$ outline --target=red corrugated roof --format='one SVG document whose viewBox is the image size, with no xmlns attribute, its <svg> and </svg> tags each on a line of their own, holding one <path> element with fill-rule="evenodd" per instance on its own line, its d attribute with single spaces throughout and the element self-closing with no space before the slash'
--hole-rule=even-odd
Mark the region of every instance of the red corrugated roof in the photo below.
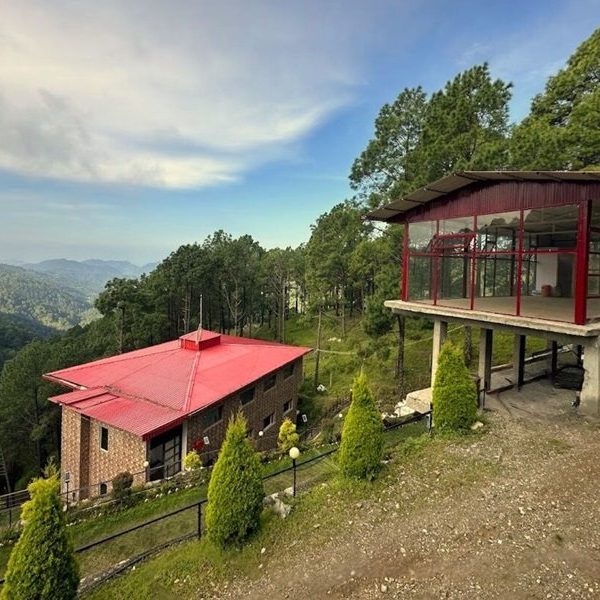
<svg viewBox="0 0 600 600">
<path fill-rule="evenodd" d="M 74 387 L 85 388 L 51 398 L 55 402 L 66 405 L 88 416 L 143 437 L 175 425 L 188 415 L 211 405 L 247 386 L 261 378 L 308 353 L 311 349 L 203 331 L 200 342 L 195 332 L 174 341 L 50 373 L 44 378 Z"/>
</svg>

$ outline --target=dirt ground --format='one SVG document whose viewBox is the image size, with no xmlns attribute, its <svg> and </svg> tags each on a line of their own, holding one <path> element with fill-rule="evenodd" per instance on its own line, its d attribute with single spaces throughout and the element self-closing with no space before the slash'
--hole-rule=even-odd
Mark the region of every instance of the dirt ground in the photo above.
<svg viewBox="0 0 600 600">
<path fill-rule="evenodd" d="M 578 417 L 570 407 L 571 394 L 554 390 L 547 382 L 527 385 L 518 397 L 512 391 L 487 400 L 489 432 L 471 444 L 451 446 L 448 452 L 464 463 L 497 465 L 472 485 L 456 486 L 457 493 L 444 493 L 450 482 L 443 466 L 426 478 L 404 474 L 401 468 L 383 496 L 342 516 L 348 522 L 342 533 L 316 546 L 299 544 L 283 557 L 266 557 L 259 578 L 233 577 L 226 586 L 213 590 L 211 598 L 279 599 L 348 598 L 461 598 L 544 599 L 600 597 L 600 430 L 598 423 Z M 410 502 L 419 486 L 427 488 L 419 505 L 402 511 L 403 500 Z"/>
</svg>

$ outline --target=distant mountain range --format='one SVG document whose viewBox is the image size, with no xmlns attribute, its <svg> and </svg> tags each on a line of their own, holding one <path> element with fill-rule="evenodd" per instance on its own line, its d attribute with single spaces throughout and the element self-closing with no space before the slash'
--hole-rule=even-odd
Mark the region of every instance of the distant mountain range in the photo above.
<svg viewBox="0 0 600 600">
<path fill-rule="evenodd" d="M 93 307 L 93 300 L 101 292 L 108 281 L 116 277 L 137 277 L 145 272 L 150 272 L 156 265 L 150 264 L 140 267 L 126 261 L 108 261 L 93 259 L 82 261 L 63 259 L 53 259 L 37 263 L 28 263 L 17 266 L 0 263 L 0 314 L 15 315 L 25 320 L 20 325 L 29 322 L 57 330 L 64 330 L 79 324 L 84 324 L 97 317 L 98 313 Z"/>
<path fill-rule="evenodd" d="M 94 298 L 103 290 L 106 283 L 113 278 L 136 277 L 155 268 L 157 264 L 150 264 L 140 267 L 126 261 L 108 261 L 92 259 L 83 261 L 54 259 L 36 263 L 22 263 L 18 266 L 0 263 L 0 372 L 5 361 L 11 358 L 23 346 L 34 339 L 46 337 L 59 330 L 65 330 L 77 325 L 83 325 L 98 317 L 99 313 L 93 306 Z"/>
<path fill-rule="evenodd" d="M 84 294 L 88 299 L 92 299 L 102 291 L 106 283 L 113 278 L 132 277 L 137 277 L 144 273 L 148 273 L 156 267 L 158 263 L 150 263 L 139 267 L 127 261 L 116 261 L 93 259 L 78 261 L 66 259 L 51 259 L 36 263 L 23 263 L 18 266 L 28 270 L 46 274 L 59 284 L 76 290 Z"/>
<path fill-rule="evenodd" d="M 68 287 L 57 282 L 52 276 L 18 267 L 0 264 L 0 313 L 16 315 L 54 329 L 64 330 L 81 323 L 85 313 L 92 308 L 91 302 L 82 291 Z"/>
</svg>

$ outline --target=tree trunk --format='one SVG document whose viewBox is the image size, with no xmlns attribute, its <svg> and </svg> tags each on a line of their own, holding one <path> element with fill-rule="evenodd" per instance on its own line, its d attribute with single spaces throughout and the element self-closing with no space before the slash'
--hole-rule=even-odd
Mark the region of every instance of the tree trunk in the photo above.
<svg viewBox="0 0 600 600">
<path fill-rule="evenodd" d="M 318 319 L 317 338 L 315 364 L 314 385 L 315 391 L 318 387 L 319 373 L 320 354 L 321 336 L 322 314 L 322 309 L 323 308 L 319 307 Z"/>
<path fill-rule="evenodd" d="M 345 296 L 344 292 L 345 292 L 344 288 L 342 288 L 342 293 L 341 298 L 342 296 L 341 307 L 341 315 L 342 335 L 342 339 L 345 339 L 346 335 L 345 311 Z"/>
<path fill-rule="evenodd" d="M 472 328 L 469 326 L 464 326 L 464 361 L 467 367 L 471 367 L 473 357 L 472 334 Z"/>
</svg>

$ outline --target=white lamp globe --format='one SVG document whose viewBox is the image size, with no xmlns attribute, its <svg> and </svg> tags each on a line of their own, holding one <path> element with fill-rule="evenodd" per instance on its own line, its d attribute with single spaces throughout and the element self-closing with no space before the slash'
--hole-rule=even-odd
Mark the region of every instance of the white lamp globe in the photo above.
<svg viewBox="0 0 600 600">
<path fill-rule="evenodd" d="M 264 433 L 262 430 L 258 432 L 259 437 L 261 437 L 265 434 Z"/>
<path fill-rule="evenodd" d="M 144 468 L 147 468 L 149 465 L 149 463 L 146 459 L 143 464 Z"/>
<path fill-rule="evenodd" d="M 294 460 L 296 460 L 300 455 L 300 450 L 296 447 L 291 447 L 289 451 L 289 456 Z"/>
</svg>

